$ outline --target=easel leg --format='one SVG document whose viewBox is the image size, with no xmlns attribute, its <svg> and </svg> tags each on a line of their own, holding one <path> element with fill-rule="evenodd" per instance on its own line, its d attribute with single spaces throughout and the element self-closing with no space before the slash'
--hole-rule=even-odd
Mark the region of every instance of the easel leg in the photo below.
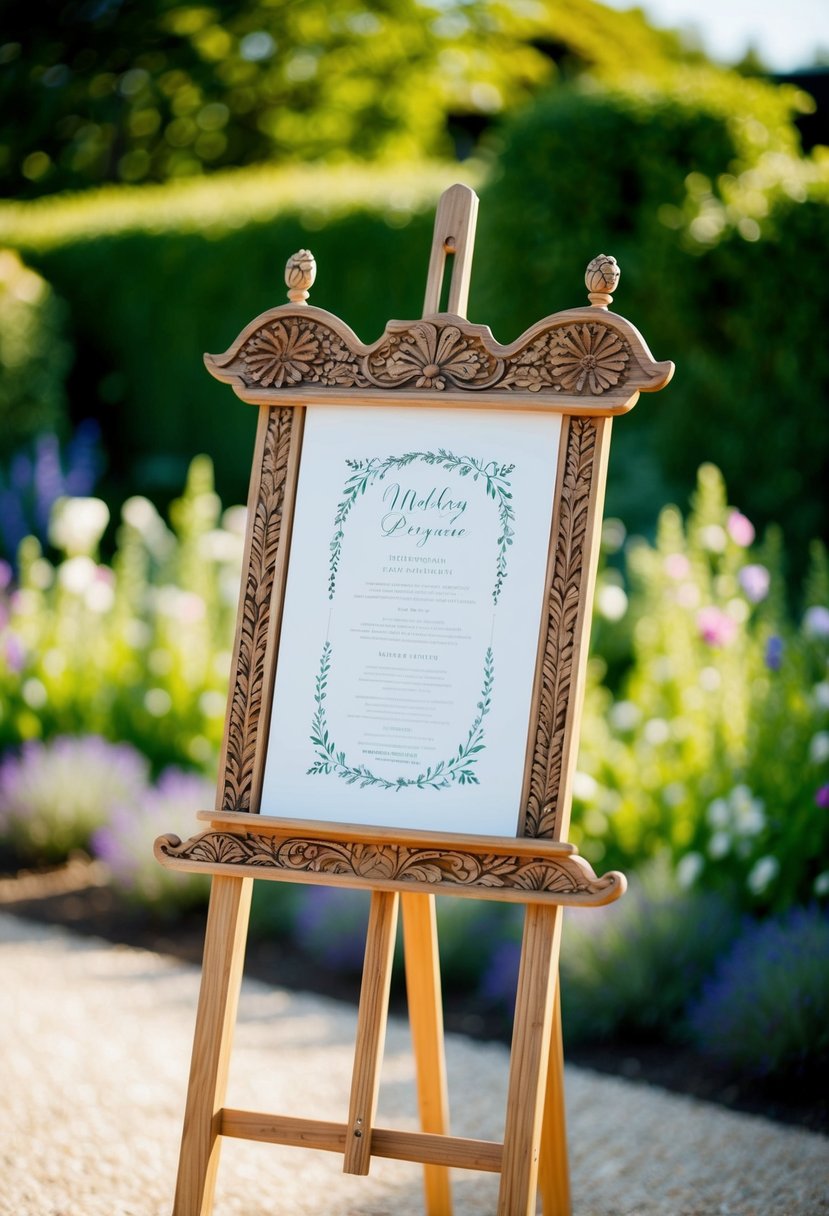
<svg viewBox="0 0 829 1216">
<path fill-rule="evenodd" d="M 181 1147 L 173 1216 L 209 1216 L 212 1207 L 220 1144 L 218 1118 L 225 1099 L 230 1053 L 240 991 L 253 879 L 213 876 L 205 941 L 203 967 Z"/>
<path fill-rule="evenodd" d="M 560 989 L 559 980 L 556 976 L 552 1034 L 544 1104 L 539 1169 L 539 1179 L 543 1216 L 571 1216 L 571 1201 L 567 1145 Z"/>
<path fill-rule="evenodd" d="M 448 1133 L 449 1121 L 440 976 L 435 899 L 432 894 L 404 893 L 401 897 L 404 953 L 409 1013 L 416 1070 L 421 1129 L 425 1132 L 444 1135 Z M 449 1172 L 447 1168 L 428 1164 L 424 1166 L 425 1216 L 451 1216 L 452 1206 Z"/>
<path fill-rule="evenodd" d="M 381 1065 L 385 1042 L 391 974 L 396 934 L 399 897 L 396 892 L 372 891 L 358 1018 L 355 1053 L 343 1171 L 350 1174 L 368 1175 L 371 1158 L 371 1134 L 376 1113 Z"/>
<path fill-rule="evenodd" d="M 497 1216 L 533 1216 L 535 1209 L 544 1094 L 549 1060 L 554 996 L 562 918 L 562 907 L 531 904 L 527 906 L 517 994 L 508 1090 L 503 1162 Z"/>
</svg>

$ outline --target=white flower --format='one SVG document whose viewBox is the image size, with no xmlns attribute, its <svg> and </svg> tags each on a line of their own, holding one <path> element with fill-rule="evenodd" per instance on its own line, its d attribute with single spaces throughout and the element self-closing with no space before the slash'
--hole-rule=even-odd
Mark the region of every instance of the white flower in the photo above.
<svg viewBox="0 0 829 1216">
<path fill-rule="evenodd" d="M 719 829 L 725 828 L 729 825 L 731 816 L 728 804 L 724 798 L 716 798 L 709 806 L 707 810 L 706 816 L 708 823 L 712 828 Z"/>
<path fill-rule="evenodd" d="M 731 845 L 731 838 L 728 832 L 724 831 L 718 831 L 713 834 L 710 839 L 708 845 L 708 852 L 710 857 L 715 860 L 723 858 L 730 851 Z"/>
<path fill-rule="evenodd" d="M 172 706 L 172 700 L 168 692 L 164 689 L 156 687 L 148 690 L 144 697 L 144 705 L 147 711 L 154 717 L 160 718 L 169 712 Z"/>
<path fill-rule="evenodd" d="M 596 600 L 597 608 L 601 616 L 610 621 L 614 622 L 623 619 L 628 607 L 628 598 L 622 587 L 612 583 L 606 583 L 599 588 Z"/>
<path fill-rule="evenodd" d="M 825 870 L 815 878 L 813 888 L 814 894 L 818 897 L 829 895 L 829 870 Z"/>
<path fill-rule="evenodd" d="M 715 692 L 720 688 L 721 682 L 721 676 L 719 671 L 715 668 L 711 666 L 706 666 L 700 671 L 699 678 L 699 683 L 705 692 Z"/>
<path fill-rule="evenodd" d="M 765 891 L 778 875 L 781 863 L 775 857 L 767 855 L 759 859 L 752 868 L 747 877 L 747 884 L 751 892 L 756 895 L 760 895 Z"/>
<path fill-rule="evenodd" d="M 693 885 L 704 869 L 704 858 L 699 852 L 690 852 L 682 857 L 677 866 L 677 879 L 680 886 L 686 889 Z"/>
<path fill-rule="evenodd" d="M 649 720 L 645 725 L 643 729 L 643 735 L 646 742 L 652 746 L 658 746 L 667 742 L 670 737 L 670 727 L 664 719 L 656 717 Z"/>
<path fill-rule="evenodd" d="M 823 710 L 829 709 L 829 682 L 823 681 L 814 686 L 813 691 L 813 701 L 816 708 Z"/>
<path fill-rule="evenodd" d="M 89 556 L 79 555 L 68 558 L 58 569 L 58 581 L 60 586 L 71 594 L 78 596 L 84 596 L 95 582 L 98 568 L 95 563 Z"/>
<path fill-rule="evenodd" d="M 824 639 L 829 638 L 829 609 L 820 605 L 809 607 L 803 618 L 803 630 L 807 637 L 814 639 Z"/>
<path fill-rule="evenodd" d="M 725 530 L 719 525 L 713 524 L 700 529 L 699 539 L 703 547 L 713 553 L 723 553 L 727 544 L 727 538 Z"/>
<path fill-rule="evenodd" d="M 64 497 L 56 500 L 52 508 L 49 525 L 49 538 L 53 545 L 71 557 L 91 554 L 96 549 L 109 521 L 110 515 L 106 503 L 96 497 L 82 497 L 72 498 Z"/>
<path fill-rule="evenodd" d="M 641 710 L 631 701 L 624 700 L 613 703 L 608 715 L 611 726 L 616 730 L 623 732 L 631 731 L 637 726 L 641 718 Z"/>
<path fill-rule="evenodd" d="M 598 791 L 598 784 L 592 776 L 582 771 L 576 771 L 573 778 L 573 792 L 574 796 L 582 801 L 587 802 L 591 801 L 595 798 Z"/>
<path fill-rule="evenodd" d="M 829 759 L 829 732 L 825 731 L 820 731 L 813 736 L 809 746 L 809 760 L 814 765 L 818 765 Z"/>
</svg>

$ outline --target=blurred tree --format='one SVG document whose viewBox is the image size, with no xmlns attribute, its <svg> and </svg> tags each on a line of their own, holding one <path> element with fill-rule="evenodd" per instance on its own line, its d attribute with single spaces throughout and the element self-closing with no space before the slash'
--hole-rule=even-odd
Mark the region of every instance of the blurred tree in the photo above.
<svg viewBox="0 0 829 1216">
<path fill-rule="evenodd" d="M 649 28 L 640 12 L 614 12 L 591 0 L 521 4 L 497 0 L 258 0 L 185 5 L 164 0 L 76 0 L 46 7 L 6 0 L 0 52 L 0 187 L 6 195 L 26 197 L 110 181 L 154 181 L 269 160 L 383 159 L 452 153 L 454 144 L 466 152 L 492 116 L 525 100 L 553 78 L 587 71 L 607 81 L 632 72 L 650 78 L 664 62 L 688 57 L 676 36 Z"/>
</svg>

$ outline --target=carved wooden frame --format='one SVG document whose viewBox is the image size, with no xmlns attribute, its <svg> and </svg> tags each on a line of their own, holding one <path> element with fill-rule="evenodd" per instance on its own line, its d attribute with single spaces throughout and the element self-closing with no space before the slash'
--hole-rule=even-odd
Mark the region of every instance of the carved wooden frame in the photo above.
<svg viewBox="0 0 829 1216">
<path fill-rule="evenodd" d="M 641 391 L 657 391 L 671 379 L 673 364 L 654 360 L 636 327 L 607 309 L 619 275 L 612 260 L 600 256 L 588 269 L 591 305 L 545 317 L 508 346 L 497 343 L 488 328 L 453 314 L 431 314 L 416 322 L 390 321 L 380 339 L 367 347 L 337 316 L 301 302 L 307 291 L 290 291 L 291 303 L 267 311 L 250 323 L 222 356 L 205 355 L 207 369 L 260 411 L 250 494 L 244 568 L 216 809 L 200 814 L 211 826 L 185 843 L 170 835 L 156 841 L 157 860 L 174 869 L 403 891 L 416 889 L 528 902 L 603 905 L 624 891 L 623 875 L 596 876 L 565 838 L 567 834 L 612 416 L 631 410 Z M 508 839 L 298 822 L 259 814 L 262 782 L 306 406 L 393 405 L 557 412 L 564 416 L 517 837 Z M 286 281 L 296 286 L 296 267 L 308 264 L 304 250 L 290 262 Z"/>
</svg>

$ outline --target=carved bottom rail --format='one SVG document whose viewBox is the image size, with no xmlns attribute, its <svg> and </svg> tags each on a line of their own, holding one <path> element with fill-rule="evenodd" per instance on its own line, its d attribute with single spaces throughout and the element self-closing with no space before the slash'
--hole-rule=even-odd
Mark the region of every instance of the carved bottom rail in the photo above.
<svg viewBox="0 0 829 1216">
<path fill-rule="evenodd" d="M 615 901 L 626 889 L 625 875 L 613 871 L 599 878 L 571 844 L 526 838 L 509 839 L 485 837 L 443 838 L 438 834 L 353 828 L 343 825 L 299 823 L 260 816 L 204 814 L 212 822 L 209 829 L 183 842 L 175 835 L 164 835 L 155 841 L 155 857 L 168 869 L 288 881 L 403 891 L 414 889 L 515 902 L 540 902 L 567 905 L 598 906 Z"/>
</svg>

